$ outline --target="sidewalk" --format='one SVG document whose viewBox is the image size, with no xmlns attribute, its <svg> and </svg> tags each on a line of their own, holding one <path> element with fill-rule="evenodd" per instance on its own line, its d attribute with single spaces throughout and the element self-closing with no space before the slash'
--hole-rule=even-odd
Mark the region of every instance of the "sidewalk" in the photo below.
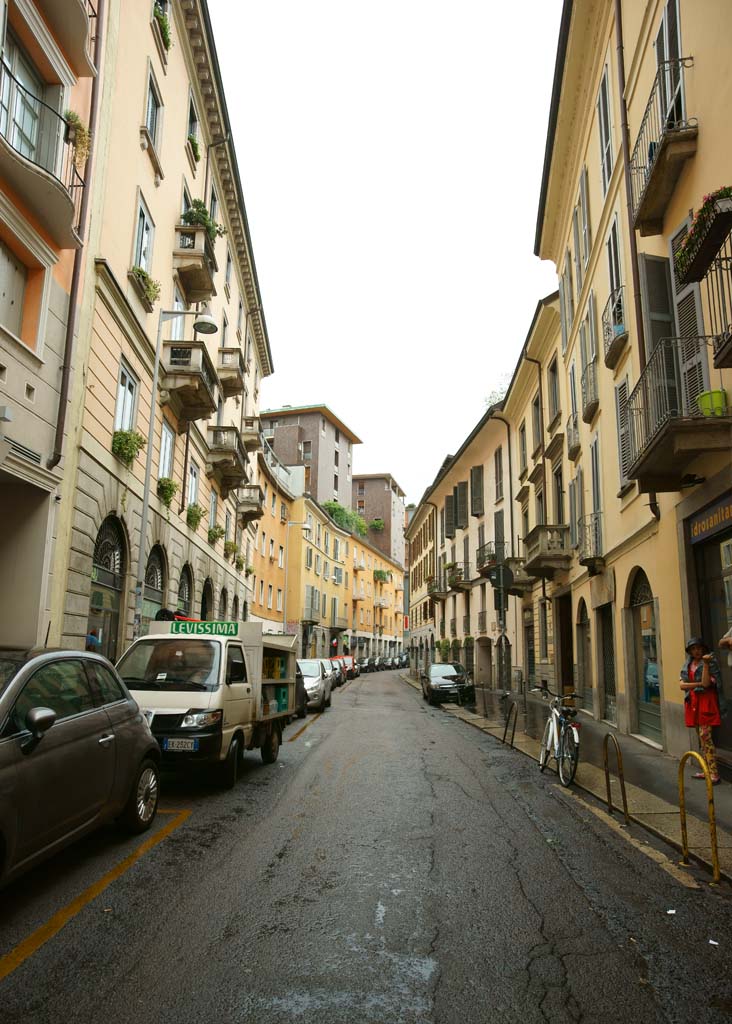
<svg viewBox="0 0 732 1024">
<path fill-rule="evenodd" d="M 617 736 L 622 754 L 629 817 L 680 851 L 681 837 L 678 792 L 678 760 L 628 736 Z M 687 825 L 690 856 L 711 868 L 710 837 L 707 813 L 707 794 L 704 782 L 691 779 L 691 772 L 697 770 L 698 764 L 691 759 L 687 762 L 686 791 Z M 607 798 L 602 746 L 607 727 L 582 719 L 582 746 L 575 784 L 607 804 Z M 714 788 L 714 796 L 720 869 L 723 877 L 732 882 L 732 785 L 724 781 Z M 444 711 L 501 740 L 504 730 L 504 719 L 488 718 L 452 704 L 444 704 Z M 519 722 L 513 747 L 537 761 L 540 743 L 521 730 L 521 716 L 519 707 Z M 617 780 L 614 747 L 609 743 L 612 800 L 617 820 L 623 821 L 621 788 Z M 404 681 L 421 692 L 420 684 L 403 671 L 400 675 Z M 551 759 L 548 771 L 555 764 Z M 510 742 L 510 728 L 506 740 Z"/>
</svg>

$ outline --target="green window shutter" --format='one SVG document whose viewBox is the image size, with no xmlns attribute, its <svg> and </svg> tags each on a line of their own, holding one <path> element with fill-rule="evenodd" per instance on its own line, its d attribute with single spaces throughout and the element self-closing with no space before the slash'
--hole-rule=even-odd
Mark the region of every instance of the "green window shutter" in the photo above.
<svg viewBox="0 0 732 1024">
<path fill-rule="evenodd" d="M 621 484 L 625 484 L 628 479 L 628 471 L 630 463 L 630 433 L 628 413 L 628 382 L 627 377 L 615 388 L 618 437 L 618 453 Z"/>
<path fill-rule="evenodd" d="M 455 535 L 455 504 L 454 495 L 447 495 L 445 499 L 445 505 L 444 509 L 445 517 L 445 536 L 452 539 Z"/>
<path fill-rule="evenodd" d="M 459 483 L 454 490 L 455 504 L 455 524 L 458 529 L 465 529 L 468 524 L 468 483 L 465 481 Z"/>
<path fill-rule="evenodd" d="M 471 516 L 479 516 L 484 515 L 483 465 L 479 465 L 471 468 L 470 475 L 470 489 L 471 511 Z"/>
</svg>

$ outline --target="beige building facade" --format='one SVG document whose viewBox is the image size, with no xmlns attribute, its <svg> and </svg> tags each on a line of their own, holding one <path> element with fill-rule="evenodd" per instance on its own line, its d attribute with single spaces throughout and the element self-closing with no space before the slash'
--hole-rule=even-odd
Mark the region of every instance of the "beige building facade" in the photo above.
<svg viewBox="0 0 732 1024">
<path fill-rule="evenodd" d="M 89 248 L 96 258 L 88 263 L 82 298 L 60 519 L 52 618 L 53 641 L 75 648 L 94 629 L 103 653 L 115 660 L 132 637 L 163 606 L 194 618 L 245 618 L 252 600 L 251 576 L 245 572 L 254 523 L 265 514 L 263 489 L 259 486 L 256 454 L 261 446 L 257 414 L 260 380 L 273 369 L 240 181 L 206 1 L 107 3 L 99 129 L 94 140 L 96 165 Z M 196 333 L 192 328 L 203 303 L 208 303 L 216 333 Z M 160 356 L 157 389 L 152 390 L 158 339 Z M 140 528 L 147 497 L 149 512 L 144 537 Z M 140 611 L 138 567 L 144 581 Z"/>
</svg>

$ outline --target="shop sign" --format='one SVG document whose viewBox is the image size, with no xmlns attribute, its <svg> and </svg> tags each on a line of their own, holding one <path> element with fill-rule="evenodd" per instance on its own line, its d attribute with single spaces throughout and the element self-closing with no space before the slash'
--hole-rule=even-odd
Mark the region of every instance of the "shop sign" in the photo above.
<svg viewBox="0 0 732 1024">
<path fill-rule="evenodd" d="M 732 529 L 732 494 L 729 494 L 713 505 L 706 508 L 689 519 L 690 540 L 692 544 L 698 543 L 726 529 Z"/>
<path fill-rule="evenodd" d="M 184 621 L 175 621 L 170 623 L 170 630 L 172 634 L 220 636 L 226 637 L 238 635 L 238 623 L 233 621 L 198 621 L 194 622 Z"/>
</svg>

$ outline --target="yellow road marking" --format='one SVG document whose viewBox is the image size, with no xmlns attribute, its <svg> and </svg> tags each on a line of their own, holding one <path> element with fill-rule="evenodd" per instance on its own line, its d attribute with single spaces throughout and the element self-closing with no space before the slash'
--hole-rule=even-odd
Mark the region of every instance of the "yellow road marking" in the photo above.
<svg viewBox="0 0 732 1024">
<path fill-rule="evenodd" d="M 147 839 L 127 857 L 54 915 L 6 955 L 0 958 L 0 981 L 7 977 L 19 967 L 32 955 L 60 931 L 88 904 L 131 867 L 146 853 L 166 838 L 190 816 L 191 810 L 159 811 L 160 814 L 174 814 L 175 818 L 152 836 Z"/>
<path fill-rule="evenodd" d="M 300 735 L 322 715 L 322 711 L 312 716 L 313 717 L 292 736 L 288 738 L 288 742 L 292 742 L 296 740 Z"/>
</svg>

